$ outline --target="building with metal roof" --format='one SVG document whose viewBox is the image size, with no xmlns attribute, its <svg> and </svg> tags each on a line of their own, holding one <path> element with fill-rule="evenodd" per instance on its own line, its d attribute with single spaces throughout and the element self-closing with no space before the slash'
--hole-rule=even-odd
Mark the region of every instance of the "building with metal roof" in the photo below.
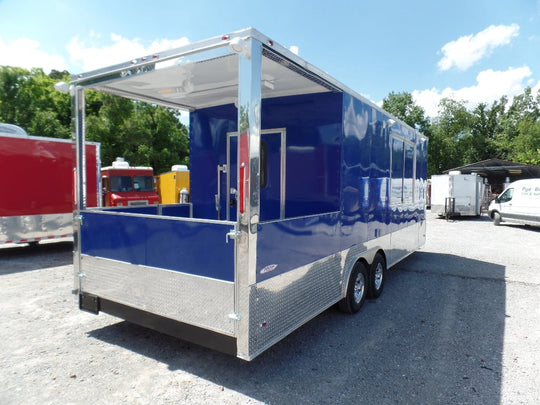
<svg viewBox="0 0 540 405">
<path fill-rule="evenodd" d="M 522 179 L 535 178 L 540 178 L 540 166 L 526 164 L 513 162 L 500 159 L 488 159 L 444 171 L 443 173 L 447 174 L 452 171 L 459 171 L 463 174 L 468 174 L 475 173 L 487 179 L 487 181 L 492 187 L 492 192 L 501 192 L 505 183 L 507 183 Z"/>
</svg>

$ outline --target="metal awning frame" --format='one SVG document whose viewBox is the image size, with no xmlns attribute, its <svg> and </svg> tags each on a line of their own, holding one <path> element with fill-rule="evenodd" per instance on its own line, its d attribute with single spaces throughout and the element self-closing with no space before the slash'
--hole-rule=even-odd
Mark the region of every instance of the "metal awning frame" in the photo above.
<svg viewBox="0 0 540 405">
<path fill-rule="evenodd" d="M 252 39 L 261 43 L 266 64 L 262 69 L 266 71 L 272 60 L 276 66 L 284 67 L 280 73 L 287 71 L 296 75 L 296 88 L 290 77 L 287 86 L 298 94 L 304 94 L 319 91 L 351 91 L 322 71 L 311 65 L 284 47 L 276 43 L 253 28 L 243 30 L 206 40 L 196 42 L 177 48 L 145 56 L 112 66 L 72 76 L 71 82 L 74 87 L 91 89 L 164 106 L 192 111 L 195 109 L 210 106 L 210 103 L 190 104 L 189 97 L 184 101 L 180 95 L 174 99 L 170 98 L 175 94 L 151 94 L 133 86 L 128 89 L 127 82 L 135 82 L 152 76 L 157 77 L 155 73 L 161 71 L 173 70 L 188 64 L 209 63 L 217 64 L 229 57 L 234 56 L 233 47 L 241 41 Z M 285 88 L 270 95 L 268 91 L 263 94 L 263 98 L 294 94 L 284 92 Z M 229 85 L 231 92 L 235 92 L 239 82 L 228 79 L 223 81 Z M 262 79 L 263 91 L 267 89 L 263 85 L 273 86 L 272 80 L 266 80 L 264 73 Z M 205 86 L 204 91 L 220 91 L 216 84 L 214 89 Z M 309 80 L 314 88 L 308 89 L 305 80 Z M 224 101 L 217 97 L 214 106 Z M 171 93 L 178 89 L 167 89 Z M 230 95 L 225 101 L 232 101 Z M 219 72 L 219 68 L 213 70 Z"/>
</svg>

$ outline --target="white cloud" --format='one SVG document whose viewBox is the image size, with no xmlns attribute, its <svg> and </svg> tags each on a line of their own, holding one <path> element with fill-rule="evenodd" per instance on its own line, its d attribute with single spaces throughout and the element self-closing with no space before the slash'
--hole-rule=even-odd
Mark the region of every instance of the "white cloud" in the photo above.
<svg viewBox="0 0 540 405">
<path fill-rule="evenodd" d="M 18 38 L 7 44 L 0 36 L 0 65 L 15 66 L 30 69 L 35 67 L 41 68 L 48 74 L 52 69 L 61 70 L 68 70 L 72 73 L 92 70 L 122 62 L 135 58 L 186 45 L 190 41 L 185 37 L 173 40 L 165 39 L 155 40 L 147 46 L 141 43 L 141 39 L 128 39 L 116 34 L 111 34 L 109 45 L 102 45 L 103 41 L 100 35 L 90 31 L 89 38 L 85 42 L 77 37 L 72 38 L 66 48 L 69 58 L 69 62 L 61 55 L 48 53 L 42 49 L 39 41 L 27 38 Z"/>
<path fill-rule="evenodd" d="M 14 40 L 10 43 L 5 43 L 0 36 L 0 65 L 6 65 L 20 67 L 27 69 L 37 68 L 41 68 L 48 74 L 52 69 L 61 70 L 68 69 L 63 56 L 50 54 L 40 49 L 40 45 L 39 41 L 26 38 L 19 38 Z"/>
<path fill-rule="evenodd" d="M 299 47 L 294 45 L 292 46 L 290 46 L 289 50 L 296 55 L 298 55 L 299 49 Z"/>
<path fill-rule="evenodd" d="M 131 59 L 182 46 L 188 44 L 189 40 L 185 37 L 173 40 L 163 39 L 154 41 L 148 46 L 144 46 L 139 39 L 128 39 L 113 33 L 111 37 L 112 44 L 104 46 L 88 44 L 77 37 L 72 38 L 67 47 L 71 62 L 75 64 L 80 65 L 83 71 L 93 70 L 127 61 Z M 97 37 L 93 32 L 90 36 L 90 42 L 94 42 Z"/>
<path fill-rule="evenodd" d="M 528 79 L 532 74 L 531 70 L 526 66 L 516 68 L 510 68 L 505 71 L 486 70 L 479 73 L 476 78 L 476 84 L 472 86 L 459 89 L 446 88 L 441 90 L 435 88 L 411 92 L 415 103 L 423 108 L 428 116 L 433 117 L 438 116 L 438 104 L 442 98 L 450 98 L 459 101 L 466 101 L 469 107 L 473 108 L 481 102 L 490 103 L 499 99 L 503 94 L 510 98 L 523 92 L 524 88 L 529 86 L 535 89 L 540 89 L 540 80 L 534 85 L 534 80 Z"/>
<path fill-rule="evenodd" d="M 449 42 L 442 47 L 443 58 L 438 63 L 439 69 L 444 71 L 450 69 L 454 66 L 461 70 L 466 70 L 484 57 L 490 55 L 495 48 L 509 44 L 512 38 L 518 36 L 520 27 L 516 24 L 512 24 L 507 26 L 503 25 L 494 26 L 493 25 L 474 35 L 463 36 L 454 41 Z"/>
</svg>

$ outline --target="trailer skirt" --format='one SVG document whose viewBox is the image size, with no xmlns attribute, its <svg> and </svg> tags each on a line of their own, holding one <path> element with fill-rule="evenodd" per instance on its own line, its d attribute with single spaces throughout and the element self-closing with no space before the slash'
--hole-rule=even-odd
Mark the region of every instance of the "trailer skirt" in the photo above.
<svg viewBox="0 0 540 405">
<path fill-rule="evenodd" d="M 116 316 L 133 323 L 192 343 L 231 355 L 236 355 L 236 338 L 184 323 L 112 301 L 104 299 L 99 299 L 99 304 L 100 310 L 109 314 Z"/>
<path fill-rule="evenodd" d="M 0 243 L 37 242 L 41 240 L 70 236 L 73 234 L 73 214 L 71 213 L 55 214 L 33 215 L 11 216 L 0 217 Z"/>
<path fill-rule="evenodd" d="M 152 314 L 231 336 L 235 335 L 235 327 L 234 322 L 229 315 L 234 312 L 234 283 L 149 266 L 135 265 L 129 263 L 85 255 L 81 255 L 83 274 L 80 275 L 80 293 L 86 293 L 96 295 L 102 300 L 108 300 Z"/>
</svg>

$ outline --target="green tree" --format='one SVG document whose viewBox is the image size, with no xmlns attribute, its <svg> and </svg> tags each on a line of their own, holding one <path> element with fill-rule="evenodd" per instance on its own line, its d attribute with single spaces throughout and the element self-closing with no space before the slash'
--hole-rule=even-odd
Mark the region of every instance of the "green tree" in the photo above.
<svg viewBox="0 0 540 405">
<path fill-rule="evenodd" d="M 69 80 L 68 73 L 53 71 L 50 76 L 45 74 L 41 69 L 28 70 L 6 66 L 1 66 L 0 71 L 0 121 L 19 125 L 31 134 L 49 137 L 69 138 L 71 134 L 71 122 L 70 99 L 69 95 L 58 92 L 53 88 L 58 79 Z"/>
<path fill-rule="evenodd" d="M 504 112 L 506 101 L 504 98 L 502 100 L 494 102 L 490 108 L 484 102 L 477 105 L 470 114 L 469 131 L 466 136 L 461 139 L 463 155 L 463 164 L 468 164 L 488 159 L 497 155 L 496 138 L 496 132 L 499 125 L 500 118 Z"/>
<path fill-rule="evenodd" d="M 101 159 L 104 165 L 109 165 L 118 157 L 123 157 L 132 165 L 151 166 L 157 174 L 168 171 L 173 164 L 188 164 L 188 145 L 187 128 L 179 122 L 174 110 L 141 102 L 135 102 L 127 99 L 106 94 L 98 93 L 98 99 L 92 99 L 93 111 L 87 118 L 87 140 L 101 142 Z M 89 95 L 87 101 L 95 95 Z"/>
<path fill-rule="evenodd" d="M 529 119 L 521 121 L 518 126 L 518 134 L 514 139 L 512 143 L 512 149 L 509 158 L 514 161 L 527 164 L 540 165 L 540 120 L 533 121 Z"/>
<path fill-rule="evenodd" d="M 411 94 L 407 92 L 398 93 L 392 92 L 383 100 L 382 108 L 392 114 L 406 123 L 410 126 L 429 136 L 430 129 L 429 120 L 426 116 L 423 108 L 415 104 Z"/>
<path fill-rule="evenodd" d="M 494 139 L 494 143 L 498 157 L 502 159 L 514 159 L 515 155 L 514 151 L 515 147 L 514 142 L 519 135 L 523 133 L 524 127 L 521 127 L 522 123 L 525 122 L 532 124 L 540 118 L 540 91 L 534 96 L 530 87 L 527 87 L 523 93 L 514 97 L 511 104 L 506 111 L 501 114 L 500 121 L 500 125 L 497 127 Z M 518 143 L 522 143 L 521 139 Z"/>
<path fill-rule="evenodd" d="M 21 88 L 30 75 L 28 70 L 16 67 L 6 66 L 0 66 L 0 122 L 10 123 L 22 126 L 18 119 L 19 111 L 21 106 L 18 101 L 19 96 L 19 92 Z"/>
<path fill-rule="evenodd" d="M 412 127 L 418 130 L 429 138 L 428 147 L 428 177 L 441 171 L 441 162 L 444 162 L 445 151 L 449 149 L 443 135 L 436 131 L 437 126 L 431 124 L 422 107 L 416 105 L 411 94 L 406 92 L 397 93 L 391 92 L 383 101 L 382 107 L 386 110 Z"/>
<path fill-rule="evenodd" d="M 510 106 L 504 116 L 504 120 L 501 124 L 501 130 L 511 138 L 518 135 L 520 122 L 525 121 L 533 121 L 540 118 L 540 104 L 538 99 L 540 96 L 540 91 L 535 99 L 531 87 L 526 87 L 523 93 L 514 97 Z"/>
<path fill-rule="evenodd" d="M 439 114 L 436 120 L 433 121 L 429 146 L 428 167 L 428 171 L 430 175 L 440 173 L 445 170 L 463 165 L 464 160 L 464 151 L 467 141 L 463 141 L 470 135 L 470 130 L 471 115 L 468 111 L 463 101 L 457 101 L 446 98 L 441 100 L 439 107 Z"/>
<path fill-rule="evenodd" d="M 136 146 L 130 150 L 126 156 L 136 162 L 153 167 L 156 173 L 162 173 L 170 170 L 173 164 L 188 164 L 188 144 L 187 129 L 180 123 L 175 111 L 171 109 L 164 108 L 146 103 L 136 103 L 134 113 L 132 118 L 127 124 L 127 131 L 132 137 L 131 145 Z"/>
<path fill-rule="evenodd" d="M 114 161 L 116 157 L 125 157 L 127 151 L 129 150 L 129 146 L 123 143 L 126 138 L 124 125 L 131 115 L 134 103 L 130 100 L 102 93 L 95 93 L 100 100 L 94 103 L 95 112 L 88 114 L 86 122 L 86 140 L 93 141 L 101 143 L 101 160 L 104 166 L 110 165 Z"/>
</svg>

